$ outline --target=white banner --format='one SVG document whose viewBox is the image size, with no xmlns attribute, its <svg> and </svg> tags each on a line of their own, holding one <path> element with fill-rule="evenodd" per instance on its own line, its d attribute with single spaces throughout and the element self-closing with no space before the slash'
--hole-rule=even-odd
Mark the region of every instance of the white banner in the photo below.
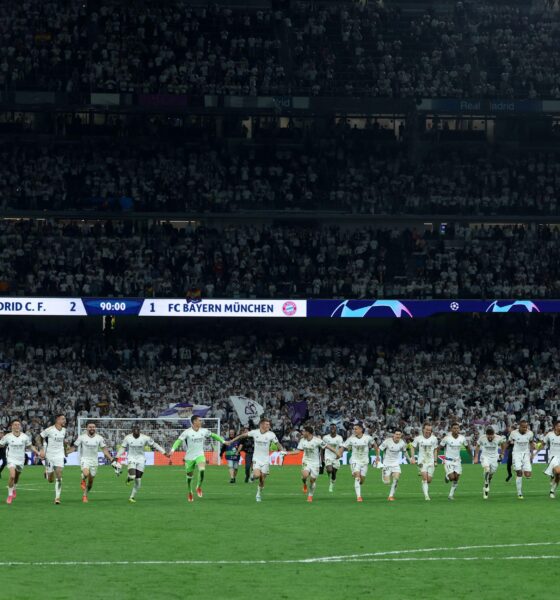
<svg viewBox="0 0 560 600">
<path fill-rule="evenodd" d="M 264 412 L 264 407 L 255 401 L 242 396 L 230 396 L 229 398 L 243 426 L 248 426 L 250 419 L 256 424 Z"/>
<path fill-rule="evenodd" d="M 240 300 L 206 299 L 198 301 L 188 301 L 184 299 L 145 299 L 138 316 L 193 317 L 248 317 L 252 318 L 263 317 L 305 317 L 307 312 L 307 302 L 303 300 Z"/>
</svg>

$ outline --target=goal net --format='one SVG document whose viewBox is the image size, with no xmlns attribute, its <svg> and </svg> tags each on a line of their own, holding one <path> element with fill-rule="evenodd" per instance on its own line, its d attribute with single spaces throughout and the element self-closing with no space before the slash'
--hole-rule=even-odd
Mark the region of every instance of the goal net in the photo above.
<svg viewBox="0 0 560 600">
<path fill-rule="evenodd" d="M 104 437 L 110 449 L 117 450 L 125 436 L 131 433 L 133 425 L 138 425 L 142 433 L 149 436 L 168 451 L 183 431 L 191 426 L 190 419 L 182 417 L 148 418 L 126 418 L 106 417 L 96 418 L 78 417 L 78 434 L 84 432 L 88 422 L 95 422 L 98 433 Z M 209 464 L 220 464 L 220 442 L 208 438 L 205 444 L 205 451 L 206 459 Z M 220 436 L 220 418 L 203 418 L 203 427 Z"/>
</svg>

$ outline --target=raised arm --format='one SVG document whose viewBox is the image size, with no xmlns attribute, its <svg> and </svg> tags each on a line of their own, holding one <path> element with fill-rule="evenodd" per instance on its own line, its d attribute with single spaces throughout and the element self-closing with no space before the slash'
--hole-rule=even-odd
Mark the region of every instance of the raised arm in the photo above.
<svg viewBox="0 0 560 600">
<path fill-rule="evenodd" d="M 234 438 L 230 440 L 221 441 L 223 441 L 224 445 L 230 445 L 233 443 L 246 438 L 249 436 L 249 432 L 245 432 L 240 434 Z"/>
</svg>

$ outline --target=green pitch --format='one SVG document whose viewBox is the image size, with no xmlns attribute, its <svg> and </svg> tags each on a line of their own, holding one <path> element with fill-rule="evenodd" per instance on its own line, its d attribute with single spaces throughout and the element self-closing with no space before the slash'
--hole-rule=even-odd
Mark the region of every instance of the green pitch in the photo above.
<svg viewBox="0 0 560 600">
<path fill-rule="evenodd" d="M 447 500 L 448 487 L 443 481 L 443 469 L 438 467 L 429 502 L 424 501 L 416 468 L 404 467 L 396 502 L 388 504 L 379 471 L 371 470 L 363 488 L 364 504 L 357 504 L 348 467 L 341 469 L 334 494 L 329 494 L 326 474 L 320 478 L 313 504 L 306 503 L 297 467 L 272 467 L 261 505 L 255 502 L 255 484 L 229 484 L 226 468 L 208 468 L 203 497 L 188 505 L 183 469 L 172 467 L 148 467 L 136 505 L 129 505 L 125 476 L 117 479 L 109 467 L 101 468 L 88 504 L 82 505 L 78 468 L 65 469 L 61 507 L 53 505 L 53 487 L 42 478 L 42 468 L 25 468 L 14 505 L 0 504 L 2 543 L 0 554 L 0 597 L 19 599 L 180 599 L 325 598 L 350 600 L 354 598 L 413 598 L 417 600 L 440 597 L 490 599 L 547 597 L 555 585 L 560 562 L 559 500 L 548 499 L 548 480 L 537 465 L 532 480 L 524 482 L 525 501 L 517 500 L 513 480 L 507 485 L 502 467 L 494 480 L 489 501 L 483 500 L 481 467 L 468 465 L 453 503 Z M 5 492 L 6 470 L 0 486 Z"/>
</svg>

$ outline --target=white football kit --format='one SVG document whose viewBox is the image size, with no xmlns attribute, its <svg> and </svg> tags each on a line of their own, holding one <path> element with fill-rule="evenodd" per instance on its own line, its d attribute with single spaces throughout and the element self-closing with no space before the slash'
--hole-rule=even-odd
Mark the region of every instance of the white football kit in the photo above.
<svg viewBox="0 0 560 600">
<path fill-rule="evenodd" d="M 434 452 L 438 447 L 438 438 L 432 434 L 428 439 L 423 435 L 416 436 L 412 443 L 413 447 L 418 450 L 418 464 L 421 472 L 426 472 L 429 476 L 433 476 L 435 468 Z"/>
<path fill-rule="evenodd" d="M 534 435 L 532 431 L 528 431 L 522 435 L 517 429 L 509 435 L 509 441 L 514 443 L 512 454 L 512 466 L 514 471 L 532 472 L 531 452 L 530 445 L 534 438 Z"/>
<path fill-rule="evenodd" d="M 142 472 L 145 470 L 145 447 L 154 448 L 161 453 L 164 454 L 165 450 L 150 437 L 144 434 L 140 434 L 137 438 L 132 434 L 128 434 L 124 439 L 120 446 L 127 452 L 127 466 L 128 470 L 136 470 Z"/>
<path fill-rule="evenodd" d="M 493 439 L 489 440 L 486 435 L 481 435 L 478 441 L 478 445 L 481 451 L 480 462 L 481 466 L 485 469 L 488 469 L 489 473 L 494 474 L 498 468 L 500 459 L 499 454 L 500 447 L 504 443 L 505 439 L 503 436 L 498 435 L 494 435 Z"/>
<path fill-rule="evenodd" d="M 340 466 L 340 460 L 337 455 L 330 450 L 325 448 L 324 459 L 325 457 L 325 466 L 330 466 L 335 469 L 338 469 Z M 343 439 L 341 435 L 337 434 L 334 437 L 329 434 L 325 434 L 322 438 L 324 442 L 337 449 L 337 450 L 341 447 L 343 443 Z"/>
<path fill-rule="evenodd" d="M 351 473 L 359 473 L 363 476 L 366 476 L 369 464 L 369 449 L 375 443 L 373 437 L 364 433 L 360 438 L 354 435 L 350 436 L 342 445 L 342 447 L 352 452 L 350 461 Z"/>
<path fill-rule="evenodd" d="M 547 475 L 551 477 L 554 475 L 554 469 L 560 466 L 560 435 L 557 435 L 553 432 L 549 432 L 544 439 L 545 444 L 548 450 L 548 462 L 547 469 L 543 472 Z"/>
<path fill-rule="evenodd" d="M 101 449 L 106 448 L 106 444 L 104 438 L 97 433 L 92 436 L 85 432 L 78 436 L 78 437 L 72 445 L 78 449 L 80 456 L 80 465 L 82 470 L 86 468 L 90 471 L 91 475 L 95 478 L 99 462 L 98 454 Z"/>
<path fill-rule="evenodd" d="M 456 439 L 452 434 L 447 434 L 442 440 L 440 445 L 445 448 L 445 471 L 448 476 L 450 473 L 462 474 L 462 467 L 460 451 L 462 447 L 466 445 L 467 442 L 465 436 L 459 434 Z"/>
<path fill-rule="evenodd" d="M 4 446 L 7 448 L 6 457 L 8 469 L 13 468 L 18 472 L 22 472 L 25 462 L 25 452 L 26 448 L 32 445 L 32 441 L 29 435 L 22 432 L 17 436 L 10 432 L 3 437 L 0 441 L 0 446 Z"/>
<path fill-rule="evenodd" d="M 44 444 L 46 443 L 45 461 L 46 459 L 47 472 L 52 472 L 56 468 L 64 468 L 65 452 L 64 442 L 66 437 L 66 428 L 57 429 L 54 425 L 44 430 L 40 434 Z"/>
<path fill-rule="evenodd" d="M 192 427 L 182 432 L 178 439 L 181 440 L 186 447 L 186 452 L 184 458 L 185 462 L 194 460 L 200 457 L 205 457 L 204 448 L 205 440 L 211 437 L 212 432 L 205 428 L 199 428 L 196 432 Z"/>
<path fill-rule="evenodd" d="M 260 428 L 249 432 L 247 436 L 253 438 L 254 442 L 253 467 L 253 470 L 257 469 L 264 474 L 268 474 L 270 470 L 270 446 L 272 443 L 279 444 L 279 441 L 275 433 L 270 430 L 264 433 L 261 433 Z"/>
<path fill-rule="evenodd" d="M 310 441 L 302 437 L 298 444 L 297 449 L 303 451 L 302 468 L 303 471 L 307 471 L 314 480 L 318 478 L 320 466 L 320 450 L 326 447 L 326 443 L 317 437 L 313 437 Z"/>
<path fill-rule="evenodd" d="M 388 438 L 379 446 L 379 450 L 384 452 L 383 459 L 383 464 L 382 475 L 383 479 L 389 478 L 392 473 L 401 473 L 401 469 L 400 465 L 402 460 L 402 454 L 406 448 L 406 443 L 401 439 L 397 444 L 392 438 Z"/>
</svg>

